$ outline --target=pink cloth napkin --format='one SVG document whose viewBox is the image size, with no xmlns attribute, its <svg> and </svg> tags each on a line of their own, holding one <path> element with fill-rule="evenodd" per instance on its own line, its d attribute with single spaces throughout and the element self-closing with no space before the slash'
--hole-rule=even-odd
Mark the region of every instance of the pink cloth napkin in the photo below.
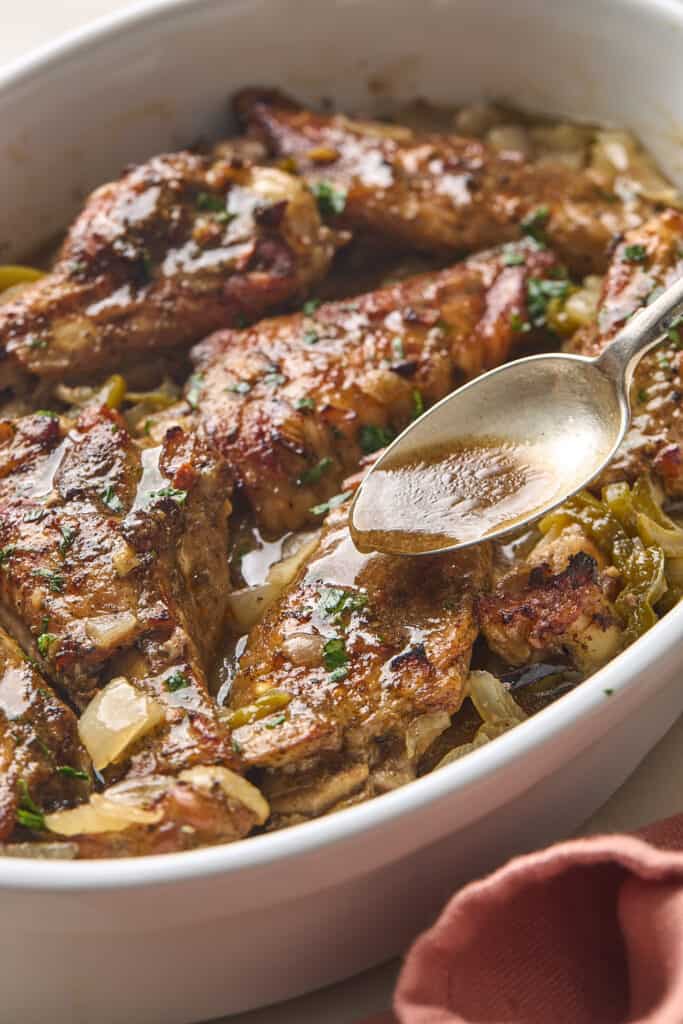
<svg viewBox="0 0 683 1024">
<path fill-rule="evenodd" d="M 561 843 L 541 852 L 514 859 L 489 877 L 466 886 L 453 897 L 434 926 L 419 938 L 409 952 L 397 986 L 393 1015 L 373 1019 L 369 1024 L 581 1024 L 683 1024 L 683 815 L 658 823 L 635 836 L 609 835 Z"/>
</svg>

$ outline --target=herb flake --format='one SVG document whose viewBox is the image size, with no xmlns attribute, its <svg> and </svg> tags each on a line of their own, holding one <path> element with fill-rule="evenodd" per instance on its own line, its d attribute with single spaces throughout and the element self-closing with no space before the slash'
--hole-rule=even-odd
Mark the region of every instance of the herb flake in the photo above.
<svg viewBox="0 0 683 1024">
<path fill-rule="evenodd" d="M 325 456 L 314 466 L 307 468 L 298 479 L 296 483 L 300 486 L 319 482 L 322 477 L 330 468 L 333 464 L 333 460 L 330 456 Z"/>
<path fill-rule="evenodd" d="M 55 772 L 68 777 L 86 781 L 89 781 L 90 777 L 88 773 L 84 771 L 75 769 L 69 765 L 61 765 L 56 767 Z"/>
<path fill-rule="evenodd" d="M 110 484 L 105 487 L 101 494 L 102 501 L 110 510 L 116 514 L 120 514 L 123 510 L 124 506 L 120 499 L 116 493 L 114 486 Z"/>
<path fill-rule="evenodd" d="M 164 681 L 164 686 L 167 691 L 171 692 L 175 692 L 179 690 L 190 686 L 190 682 L 187 676 L 180 670 L 174 670 Z"/>
<path fill-rule="evenodd" d="M 33 575 L 45 580 L 48 586 L 48 590 L 53 593 L 61 594 L 64 589 L 64 578 L 59 573 L 46 569 L 39 568 L 33 571 Z"/>
<path fill-rule="evenodd" d="M 327 215 L 331 216 L 341 214 L 344 210 L 346 205 L 347 195 L 346 190 L 335 186 L 327 181 L 321 181 L 311 185 L 311 190 L 317 201 L 319 210 L 322 215 Z"/>
<path fill-rule="evenodd" d="M 359 434 L 359 441 L 361 449 L 364 454 L 370 454 L 387 446 L 395 438 L 395 433 L 391 428 L 387 427 L 372 425 L 368 424 L 361 427 Z"/>
<path fill-rule="evenodd" d="M 345 503 L 352 495 L 353 491 L 349 490 L 336 495 L 325 502 L 312 507 L 309 510 L 313 515 L 322 516 Z"/>
<path fill-rule="evenodd" d="M 625 247 L 623 251 L 622 259 L 624 262 L 637 263 L 643 263 L 647 257 L 647 251 L 645 246 L 641 244 L 632 244 Z"/>
<path fill-rule="evenodd" d="M 323 661 L 326 669 L 331 672 L 341 668 L 346 668 L 348 661 L 348 656 L 344 639 L 341 637 L 333 637 L 326 642 L 323 647 Z"/>
</svg>

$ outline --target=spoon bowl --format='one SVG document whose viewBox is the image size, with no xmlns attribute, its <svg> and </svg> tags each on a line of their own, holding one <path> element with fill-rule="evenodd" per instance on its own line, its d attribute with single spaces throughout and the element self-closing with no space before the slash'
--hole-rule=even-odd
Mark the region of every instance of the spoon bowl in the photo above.
<svg viewBox="0 0 683 1024">
<path fill-rule="evenodd" d="M 596 359 L 562 353 L 527 357 L 494 369 L 444 398 L 408 427 L 374 463 L 356 493 L 350 512 L 350 530 L 359 550 L 414 555 L 463 548 L 482 541 L 495 539 L 535 521 L 593 481 L 615 454 L 630 424 L 629 388 L 640 356 L 659 341 L 683 308 L 683 278 L 669 287 L 654 303 L 638 312 Z"/>
</svg>

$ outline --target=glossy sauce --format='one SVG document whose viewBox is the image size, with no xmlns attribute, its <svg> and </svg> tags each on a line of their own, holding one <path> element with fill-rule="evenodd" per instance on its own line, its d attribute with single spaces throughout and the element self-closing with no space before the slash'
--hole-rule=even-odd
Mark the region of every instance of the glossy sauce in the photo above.
<svg viewBox="0 0 683 1024">
<path fill-rule="evenodd" d="M 360 551 L 378 550 L 395 553 L 417 553 L 480 540 L 497 531 L 509 529 L 546 505 L 554 496 L 560 483 L 559 476 L 539 446 L 517 444 L 492 438 L 479 438 L 453 445 L 429 447 L 400 460 L 385 462 L 367 477 L 352 515 L 351 530 L 354 542 Z"/>
</svg>

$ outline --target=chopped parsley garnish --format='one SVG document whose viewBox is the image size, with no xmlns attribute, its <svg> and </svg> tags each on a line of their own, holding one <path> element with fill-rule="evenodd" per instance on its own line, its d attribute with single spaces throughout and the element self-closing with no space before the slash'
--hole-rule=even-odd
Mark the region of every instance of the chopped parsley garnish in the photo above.
<svg viewBox="0 0 683 1024">
<path fill-rule="evenodd" d="M 335 682 L 340 681 L 344 679 L 348 676 L 349 671 L 348 667 L 344 665 L 339 667 L 335 669 L 330 673 L 328 678 L 330 682 Z"/>
<path fill-rule="evenodd" d="M 44 755 L 48 759 L 52 760 L 54 756 L 52 751 L 50 749 L 42 740 L 37 734 L 33 738 L 33 742 L 37 745 Z"/>
<path fill-rule="evenodd" d="M 251 389 L 251 385 L 247 381 L 241 380 L 233 384 L 228 385 L 225 389 L 228 392 L 241 395 L 245 395 L 249 393 Z"/>
<path fill-rule="evenodd" d="M 16 550 L 16 545 L 10 544 L 0 549 L 0 567 L 4 566 L 7 561 L 13 556 Z"/>
<path fill-rule="evenodd" d="M 568 295 L 571 287 L 569 280 L 530 278 L 527 285 L 527 301 L 530 319 L 532 324 L 537 327 L 545 326 L 546 314 L 549 301 L 554 298 L 562 299 Z"/>
<path fill-rule="evenodd" d="M 673 343 L 674 347 L 678 348 L 681 343 L 680 327 L 683 325 L 683 316 L 677 316 L 671 323 L 667 332 L 667 339 Z"/>
<path fill-rule="evenodd" d="M 308 345 L 314 345 L 321 339 L 317 331 L 313 329 L 307 329 L 303 335 L 303 342 Z"/>
<path fill-rule="evenodd" d="M 225 197 L 217 195 L 213 193 L 203 191 L 198 193 L 196 200 L 196 204 L 199 209 L 214 212 L 219 212 L 225 209 Z"/>
<path fill-rule="evenodd" d="M 404 359 L 405 355 L 403 341 L 400 337 L 394 337 L 391 342 L 392 348 L 392 354 L 394 359 L 400 360 Z"/>
<path fill-rule="evenodd" d="M 309 510 L 313 515 L 320 516 L 326 515 L 330 511 L 345 503 L 352 495 L 353 491 L 349 490 L 336 495 L 331 498 L 327 501 L 318 505 L 311 507 Z"/>
<path fill-rule="evenodd" d="M 45 580 L 48 586 L 48 589 L 53 593 L 62 593 L 64 589 L 64 577 L 57 573 L 46 569 L 35 569 L 33 574 Z"/>
<path fill-rule="evenodd" d="M 647 251 L 645 246 L 641 244 L 631 244 L 633 245 L 628 245 L 624 248 L 622 258 L 624 262 L 641 263 L 645 261 L 647 256 Z"/>
<path fill-rule="evenodd" d="M 328 182 L 321 181 L 311 185 L 311 190 L 317 201 L 320 213 L 324 215 L 337 215 L 342 213 L 345 209 L 347 196 L 346 190 L 337 187 Z"/>
<path fill-rule="evenodd" d="M 55 634 L 48 632 L 42 632 L 37 639 L 37 647 L 42 657 L 46 657 L 48 655 L 50 647 L 58 638 Z"/>
<path fill-rule="evenodd" d="M 309 316 L 313 316 L 316 311 L 320 307 L 322 300 L 315 298 L 311 298 L 304 303 L 302 307 L 302 311 L 305 315 Z"/>
<path fill-rule="evenodd" d="M 340 637 L 335 637 L 328 640 L 323 647 L 323 661 L 326 669 L 330 672 L 340 669 L 346 669 L 348 661 L 348 656 L 344 639 Z"/>
<path fill-rule="evenodd" d="M 531 324 L 527 321 L 523 320 L 518 312 L 513 312 L 510 317 L 509 323 L 512 330 L 516 332 L 527 332 L 531 330 Z"/>
<path fill-rule="evenodd" d="M 113 512 L 118 514 L 123 511 L 124 506 L 115 491 L 113 485 L 107 485 L 101 495 L 103 503 Z"/>
<path fill-rule="evenodd" d="M 201 192 L 197 194 L 196 204 L 198 209 L 215 214 L 218 221 L 222 223 L 228 223 L 238 215 L 231 213 L 226 209 L 226 197 L 207 192 Z"/>
<path fill-rule="evenodd" d="M 61 765 L 56 767 L 55 772 L 68 777 L 88 781 L 90 777 L 88 773 L 84 771 L 75 769 L 69 765 Z"/>
<path fill-rule="evenodd" d="M 419 389 L 413 389 L 412 395 L 414 412 L 414 418 L 417 418 L 423 414 L 425 410 L 425 405 L 423 395 Z"/>
<path fill-rule="evenodd" d="M 525 264 L 526 258 L 523 252 L 512 246 L 505 248 L 503 256 L 503 264 L 506 266 L 517 266 Z"/>
<path fill-rule="evenodd" d="M 309 396 L 305 396 L 295 401 L 295 408 L 300 411 L 315 410 L 315 403 L 313 399 Z"/>
<path fill-rule="evenodd" d="M 385 447 L 394 439 L 395 433 L 391 428 L 372 425 L 365 425 L 360 428 L 359 437 L 360 447 L 364 454 L 370 454 Z"/>
<path fill-rule="evenodd" d="M 19 803 L 16 813 L 16 817 L 19 824 L 27 828 L 37 831 L 45 829 L 44 816 L 42 811 L 31 798 L 27 782 L 23 778 L 18 780 L 18 786 L 20 793 Z"/>
<path fill-rule="evenodd" d="M 48 343 L 47 339 L 39 335 L 32 335 L 27 336 L 27 344 L 29 348 L 33 350 L 46 348 Z"/>
<path fill-rule="evenodd" d="M 24 515 L 23 520 L 25 522 L 39 522 L 46 516 L 46 509 L 42 507 L 38 507 L 29 511 Z"/>
<path fill-rule="evenodd" d="M 140 259 L 145 276 L 147 280 L 151 279 L 153 271 L 153 263 L 152 258 L 148 250 L 143 248 L 140 254 Z"/>
<path fill-rule="evenodd" d="M 58 414 L 50 410 L 42 409 L 36 411 L 35 415 L 42 417 L 47 418 L 54 420 L 59 419 Z"/>
<path fill-rule="evenodd" d="M 157 498 L 170 498 L 180 505 L 184 504 L 187 498 L 188 493 L 187 490 L 178 489 L 171 485 L 169 485 L 159 490 L 154 492 L 153 491 L 151 496 Z"/>
<path fill-rule="evenodd" d="M 262 383 L 269 386 L 277 387 L 286 382 L 286 379 L 284 375 L 278 372 L 269 372 L 262 379 Z"/>
<path fill-rule="evenodd" d="M 614 689 L 610 688 L 607 688 L 603 691 L 606 696 L 612 696 L 614 693 Z"/>
<path fill-rule="evenodd" d="M 331 457 L 325 456 L 314 466 L 307 468 L 301 475 L 297 481 L 298 485 L 302 485 L 319 482 L 322 477 L 329 469 L 333 465 L 333 461 Z"/>
<path fill-rule="evenodd" d="M 645 403 L 648 399 L 648 394 L 646 390 L 640 389 L 637 394 L 637 401 L 641 404 Z"/>
<path fill-rule="evenodd" d="M 62 538 L 59 544 L 59 550 L 62 555 L 65 555 L 66 553 L 73 544 L 77 534 L 77 530 L 73 527 L 67 524 L 60 527 L 60 531 Z"/>
<path fill-rule="evenodd" d="M 176 670 L 164 680 L 164 687 L 170 692 L 175 692 L 189 686 L 190 682 L 186 675 L 181 670 Z"/>
<path fill-rule="evenodd" d="M 201 374 L 194 374 L 189 378 L 186 396 L 186 400 L 192 409 L 195 410 L 198 408 L 202 386 L 203 378 Z"/>
<path fill-rule="evenodd" d="M 347 611 L 352 612 L 360 610 L 367 605 L 367 596 L 361 593 L 348 591 L 341 588 L 331 587 L 322 591 L 317 611 L 324 617 L 339 616 Z"/>
<path fill-rule="evenodd" d="M 545 234 L 544 229 L 550 217 L 550 211 L 547 205 L 543 205 L 538 207 L 523 218 L 520 225 L 524 234 L 533 238 L 538 242 L 545 243 Z"/>
</svg>

